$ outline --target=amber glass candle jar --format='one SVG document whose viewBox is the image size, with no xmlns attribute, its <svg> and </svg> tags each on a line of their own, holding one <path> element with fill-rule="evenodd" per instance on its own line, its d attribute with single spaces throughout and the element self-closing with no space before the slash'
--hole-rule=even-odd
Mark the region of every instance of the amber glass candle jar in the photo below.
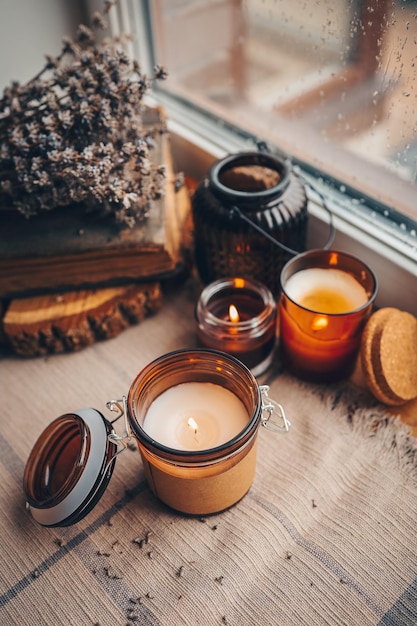
<svg viewBox="0 0 417 626">
<path fill-rule="evenodd" d="M 296 257 L 287 263 L 281 272 L 281 295 L 279 307 L 279 340 L 281 356 L 285 365 L 298 377 L 315 382 L 327 382 L 346 378 L 353 370 L 359 349 L 362 331 L 371 313 L 377 290 L 377 280 L 372 270 L 359 259 L 347 253 L 329 250 L 312 250 Z"/>
<path fill-rule="evenodd" d="M 257 433 L 261 418 L 262 407 L 260 391 L 255 379 L 249 369 L 236 359 L 220 352 L 204 350 L 172 352 L 156 360 L 139 373 L 129 391 L 127 404 L 129 422 L 138 443 L 149 485 L 156 496 L 169 506 L 184 513 L 203 515 L 221 511 L 233 505 L 244 496 L 252 484 L 255 472 Z M 155 410 L 158 438 L 148 432 L 147 419 L 153 404 L 174 387 L 179 394 L 174 402 L 168 397 L 167 404 Z M 219 431 L 219 423 L 228 420 L 232 405 L 236 404 L 234 418 L 235 432 L 225 434 L 226 441 Z M 202 423 L 202 447 L 193 444 L 194 437 L 198 440 Z M 221 406 L 221 414 L 213 418 L 213 405 Z M 187 397 L 195 385 L 194 402 L 188 402 Z M 161 444 L 162 433 L 167 433 L 168 440 Z M 213 402 L 207 402 L 207 397 L 213 397 Z M 220 393 L 220 398 L 216 398 L 216 391 Z"/>
<path fill-rule="evenodd" d="M 66 526 L 77 523 L 91 511 L 103 494 L 111 478 L 117 456 L 127 448 L 134 436 L 137 440 L 149 486 L 160 500 L 180 512 L 199 515 L 219 512 L 238 502 L 250 488 L 255 473 L 257 433 L 260 424 L 274 432 L 287 433 L 290 426 L 282 407 L 268 396 L 268 386 L 258 386 L 252 373 L 243 363 L 224 353 L 211 350 L 180 350 L 160 357 L 144 368 L 133 381 L 127 398 L 109 401 L 106 408 L 119 414 L 110 421 L 94 408 L 85 408 L 60 416 L 50 423 L 35 443 L 25 468 L 23 484 L 28 508 L 37 522 L 45 526 Z M 125 429 L 124 435 L 118 435 L 112 425 L 123 417 Z"/>
<path fill-rule="evenodd" d="M 236 278 L 224 278 L 214 282 L 204 288 L 200 295 L 196 308 L 197 336 L 202 346 L 222 351 L 234 356 L 243 362 L 256 377 L 266 371 L 272 361 L 276 339 L 276 328 L 277 308 L 275 300 L 269 289 L 261 283 L 252 279 Z"/>
</svg>

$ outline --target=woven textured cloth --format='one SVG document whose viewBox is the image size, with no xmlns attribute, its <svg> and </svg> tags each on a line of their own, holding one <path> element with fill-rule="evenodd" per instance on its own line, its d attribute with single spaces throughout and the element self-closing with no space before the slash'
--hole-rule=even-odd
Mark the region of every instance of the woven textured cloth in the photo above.
<svg viewBox="0 0 417 626">
<path fill-rule="evenodd" d="M 176 348 L 196 347 L 193 316 L 197 287 L 191 282 L 167 297 L 161 311 L 113 340 L 99 343 L 79 353 L 27 360 L 8 357 L 0 360 L 1 423 L 0 440 L 1 481 L 0 486 L 1 570 L 0 625 L 31 625 L 112 626 L 121 624 L 178 625 L 364 625 L 406 626 L 417 623 L 417 442 L 404 427 L 366 394 L 346 382 L 331 386 L 315 386 L 299 382 L 282 371 L 278 358 L 260 383 L 270 385 L 270 396 L 283 405 L 293 426 L 286 436 L 259 428 L 256 478 L 249 492 L 238 504 L 223 513 L 203 518 L 187 517 L 167 508 L 152 495 L 145 480 L 139 453 L 129 449 L 119 456 L 109 487 L 95 509 L 74 527 L 49 529 L 39 526 L 25 509 L 21 479 L 28 454 L 43 429 L 58 415 L 89 405 L 105 412 L 106 401 L 126 394 L 138 370 L 157 357 Z"/>
</svg>

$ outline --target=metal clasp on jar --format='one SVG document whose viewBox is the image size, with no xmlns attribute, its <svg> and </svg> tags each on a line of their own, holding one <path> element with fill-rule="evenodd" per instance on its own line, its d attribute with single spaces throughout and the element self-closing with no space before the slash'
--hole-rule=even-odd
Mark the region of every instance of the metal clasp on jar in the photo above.
<svg viewBox="0 0 417 626">
<path fill-rule="evenodd" d="M 126 396 L 122 396 L 122 398 L 117 400 L 111 400 L 106 403 L 106 408 L 112 412 L 118 412 L 118 415 L 111 420 L 109 420 L 112 425 L 121 418 L 124 417 L 125 433 L 119 437 L 114 430 L 108 435 L 108 440 L 115 444 L 118 449 L 116 453 L 112 456 L 112 461 L 122 452 L 127 448 L 132 437 L 132 433 L 128 422 L 127 411 L 127 401 Z"/>
<path fill-rule="evenodd" d="M 285 414 L 285 412 L 282 405 L 268 397 L 269 385 L 261 385 L 259 388 L 261 393 L 262 407 L 262 415 L 261 420 L 262 426 L 274 432 L 287 433 L 289 430 L 291 425 Z"/>
</svg>

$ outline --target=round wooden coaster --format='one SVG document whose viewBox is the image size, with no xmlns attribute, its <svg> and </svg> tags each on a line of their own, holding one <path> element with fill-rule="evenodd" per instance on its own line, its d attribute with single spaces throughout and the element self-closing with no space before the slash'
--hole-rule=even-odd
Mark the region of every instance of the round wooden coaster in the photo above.
<svg viewBox="0 0 417 626">
<path fill-rule="evenodd" d="M 362 366 L 367 384 L 370 390 L 377 399 L 388 405 L 400 405 L 417 397 L 417 319 L 412 315 L 394 308 L 387 307 L 379 310 L 371 316 L 363 332 L 361 350 L 361 356 Z"/>
</svg>

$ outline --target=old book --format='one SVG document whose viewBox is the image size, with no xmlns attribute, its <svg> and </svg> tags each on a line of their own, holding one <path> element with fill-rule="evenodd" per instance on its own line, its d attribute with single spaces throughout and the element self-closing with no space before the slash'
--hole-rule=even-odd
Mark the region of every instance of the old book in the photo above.
<svg viewBox="0 0 417 626">
<path fill-rule="evenodd" d="M 153 163 L 166 165 L 167 171 L 164 196 L 155 203 L 145 223 L 129 228 L 123 228 L 93 212 L 88 212 L 80 206 L 64 207 L 26 219 L 16 211 L 0 211 L 0 298 L 6 298 L 75 289 L 122 284 L 145 280 L 160 280 L 176 274 L 182 269 L 184 263 L 183 244 L 183 228 L 190 210 L 190 199 L 184 188 L 177 192 L 168 136 L 164 134 L 159 136 L 159 141 L 152 155 Z M 161 114 L 160 109 L 151 109 L 149 121 L 154 124 Z"/>
</svg>

